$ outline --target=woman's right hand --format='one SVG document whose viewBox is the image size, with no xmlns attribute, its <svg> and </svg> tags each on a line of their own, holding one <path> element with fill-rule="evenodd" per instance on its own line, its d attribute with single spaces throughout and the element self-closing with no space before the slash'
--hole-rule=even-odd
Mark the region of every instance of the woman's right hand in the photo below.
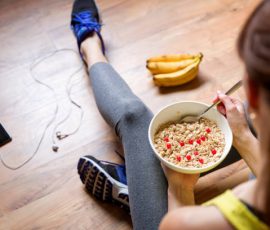
<svg viewBox="0 0 270 230">
<path fill-rule="evenodd" d="M 238 151 L 241 156 L 251 169 L 255 175 L 258 175 L 259 170 L 258 163 L 260 159 L 259 156 L 259 144 L 258 140 L 254 137 L 249 128 L 245 115 L 243 104 L 240 100 L 227 96 L 220 92 L 218 92 L 216 100 L 220 99 L 221 103 L 217 107 L 218 111 L 226 117 L 232 130 L 233 134 L 233 145 Z"/>
<path fill-rule="evenodd" d="M 218 111 L 226 117 L 232 130 L 234 137 L 234 145 L 238 145 L 243 142 L 243 138 L 247 139 L 246 138 L 246 134 L 249 134 L 250 132 L 246 119 L 243 104 L 241 101 L 235 98 L 230 97 L 219 91 L 218 90 L 217 95 L 217 96 L 214 101 L 215 102 L 220 99 L 221 103 L 217 106 Z"/>
</svg>

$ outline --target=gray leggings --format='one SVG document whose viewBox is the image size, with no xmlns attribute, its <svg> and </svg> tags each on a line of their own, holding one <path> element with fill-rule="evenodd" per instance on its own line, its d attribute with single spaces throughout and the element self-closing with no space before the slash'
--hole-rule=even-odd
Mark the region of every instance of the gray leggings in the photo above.
<svg viewBox="0 0 270 230">
<path fill-rule="evenodd" d="M 99 111 L 108 124 L 115 129 L 116 134 L 120 139 L 124 148 L 126 169 L 128 185 L 131 214 L 134 230 L 154 230 L 158 229 L 159 224 L 162 218 L 167 211 L 167 182 L 162 170 L 159 160 L 155 157 L 149 143 L 147 134 L 149 124 L 153 116 L 153 114 L 141 100 L 134 94 L 126 83 L 112 67 L 109 63 L 97 63 L 90 68 L 89 73 L 95 98 Z M 235 154 L 230 154 L 219 168 L 241 159 L 236 152 Z"/>
</svg>

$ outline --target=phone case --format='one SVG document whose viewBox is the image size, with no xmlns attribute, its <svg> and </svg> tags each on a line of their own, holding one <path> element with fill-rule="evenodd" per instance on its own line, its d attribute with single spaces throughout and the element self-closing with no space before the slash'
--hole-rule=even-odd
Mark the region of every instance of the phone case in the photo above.
<svg viewBox="0 0 270 230">
<path fill-rule="evenodd" d="M 7 132 L 1 124 L 0 122 L 0 147 L 8 143 L 12 140 L 8 133 Z"/>
</svg>

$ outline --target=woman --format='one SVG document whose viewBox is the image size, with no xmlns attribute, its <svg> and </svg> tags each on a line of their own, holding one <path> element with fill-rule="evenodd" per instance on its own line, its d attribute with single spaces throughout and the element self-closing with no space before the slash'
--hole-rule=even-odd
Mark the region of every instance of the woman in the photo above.
<svg viewBox="0 0 270 230">
<path fill-rule="evenodd" d="M 210 201 L 203 206 L 199 207 L 188 207 L 178 208 L 184 205 L 190 205 L 194 204 L 193 191 L 197 178 L 196 176 L 180 175 L 164 168 L 170 185 L 172 183 L 172 188 L 169 192 L 172 204 L 168 207 L 175 208 L 175 202 L 179 206 L 173 211 L 169 211 L 161 223 L 160 229 L 164 230 L 177 229 L 265 229 L 269 229 L 270 223 L 270 131 L 269 123 L 270 105 L 270 1 L 263 1 L 249 18 L 239 38 L 238 45 L 239 54 L 245 64 L 246 74 L 244 78 L 246 92 L 250 107 L 256 115 L 256 125 L 260 140 L 259 144 L 260 150 L 259 158 L 255 159 L 258 166 L 257 179 L 241 184 L 234 189 Z M 246 125 L 239 123 L 241 117 L 239 117 L 239 103 L 231 98 L 219 93 L 218 98 L 222 100 L 224 106 L 222 110 L 226 113 L 226 115 L 237 141 L 234 143 L 241 148 L 249 139 L 249 132 Z M 236 133 L 240 131 L 242 137 L 238 138 Z"/>
<path fill-rule="evenodd" d="M 125 166 L 100 161 L 91 156 L 83 156 L 78 163 L 78 171 L 82 181 L 85 185 L 87 190 L 99 199 L 115 203 L 130 210 L 134 229 L 157 229 L 161 221 L 160 229 L 223 229 L 238 228 L 237 224 L 231 223 L 230 216 L 223 215 L 222 209 L 216 208 L 216 202 L 212 201 L 206 206 L 197 207 L 193 206 L 187 207 L 181 207 L 194 204 L 194 188 L 199 175 L 185 175 L 175 172 L 163 167 L 167 181 L 159 162 L 154 156 L 147 140 L 147 130 L 153 114 L 131 90 L 127 85 L 109 64 L 104 54 L 105 48 L 100 32 L 101 27 L 97 8 L 93 0 L 76 0 L 73 7 L 71 26 L 76 37 L 81 55 L 88 68 L 90 79 L 98 109 L 106 121 L 114 128 L 124 147 Z M 258 179 L 238 187 L 231 193 L 226 193 L 225 199 L 230 198 L 237 203 L 239 208 L 254 219 L 259 229 L 266 229 L 269 224 L 269 198 L 267 197 L 269 184 L 269 173 L 266 166 L 270 159 L 267 139 L 269 135 L 268 130 L 263 130 L 259 127 L 268 120 L 265 116 L 270 109 L 265 99 L 270 93 L 260 85 L 265 85 L 270 74 L 266 72 L 267 66 L 259 62 L 258 66 L 250 45 L 252 35 L 258 26 L 266 26 L 262 28 L 269 36 L 270 6 L 269 0 L 261 4 L 247 25 L 240 39 L 240 50 L 248 71 L 248 75 L 245 80 L 250 105 L 259 118 L 258 129 L 261 139 L 260 144 L 264 160 L 262 163 L 256 153 L 257 141 L 251 133 L 245 120 L 242 105 L 236 100 L 219 93 L 217 97 L 222 100 L 224 107 L 219 106 L 219 111 L 225 113 L 234 133 L 234 144 L 243 158 L 258 177 Z M 265 41 L 260 36 L 255 38 L 257 43 L 260 43 L 259 50 L 267 63 L 270 59 L 265 52 L 269 39 Z M 255 26 L 253 22 L 253 18 L 260 21 Z M 256 191 L 258 200 L 253 199 Z M 264 206 L 264 202 L 268 202 L 268 206 Z M 168 214 L 162 219 L 169 208 Z M 265 75 L 261 75 L 260 69 Z M 262 218 L 261 222 L 258 218 Z"/>
</svg>

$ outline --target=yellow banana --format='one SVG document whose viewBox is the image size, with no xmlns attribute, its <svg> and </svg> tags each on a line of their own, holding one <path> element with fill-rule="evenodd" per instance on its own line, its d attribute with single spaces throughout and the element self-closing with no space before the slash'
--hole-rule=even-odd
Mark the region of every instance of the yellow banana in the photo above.
<svg viewBox="0 0 270 230">
<path fill-rule="evenodd" d="M 189 59 L 193 59 L 197 57 L 203 58 L 201 57 L 203 57 L 202 53 L 200 53 L 196 55 L 186 54 L 170 55 L 165 55 L 153 57 L 148 59 L 147 62 L 147 63 L 152 62 L 175 62 Z"/>
<path fill-rule="evenodd" d="M 166 74 L 160 74 L 154 75 L 153 79 L 155 84 L 158 86 L 175 86 L 184 84 L 191 81 L 192 80 L 197 76 L 199 68 L 199 63 L 200 65 L 201 59 L 199 58 L 197 58 L 195 62 L 185 68 L 175 72 Z"/>
<path fill-rule="evenodd" d="M 188 66 L 192 64 L 197 59 L 188 59 L 184 60 L 176 62 L 148 62 L 146 66 L 151 73 L 154 74 L 171 73 L 177 71 L 181 69 L 183 69 Z"/>
</svg>

